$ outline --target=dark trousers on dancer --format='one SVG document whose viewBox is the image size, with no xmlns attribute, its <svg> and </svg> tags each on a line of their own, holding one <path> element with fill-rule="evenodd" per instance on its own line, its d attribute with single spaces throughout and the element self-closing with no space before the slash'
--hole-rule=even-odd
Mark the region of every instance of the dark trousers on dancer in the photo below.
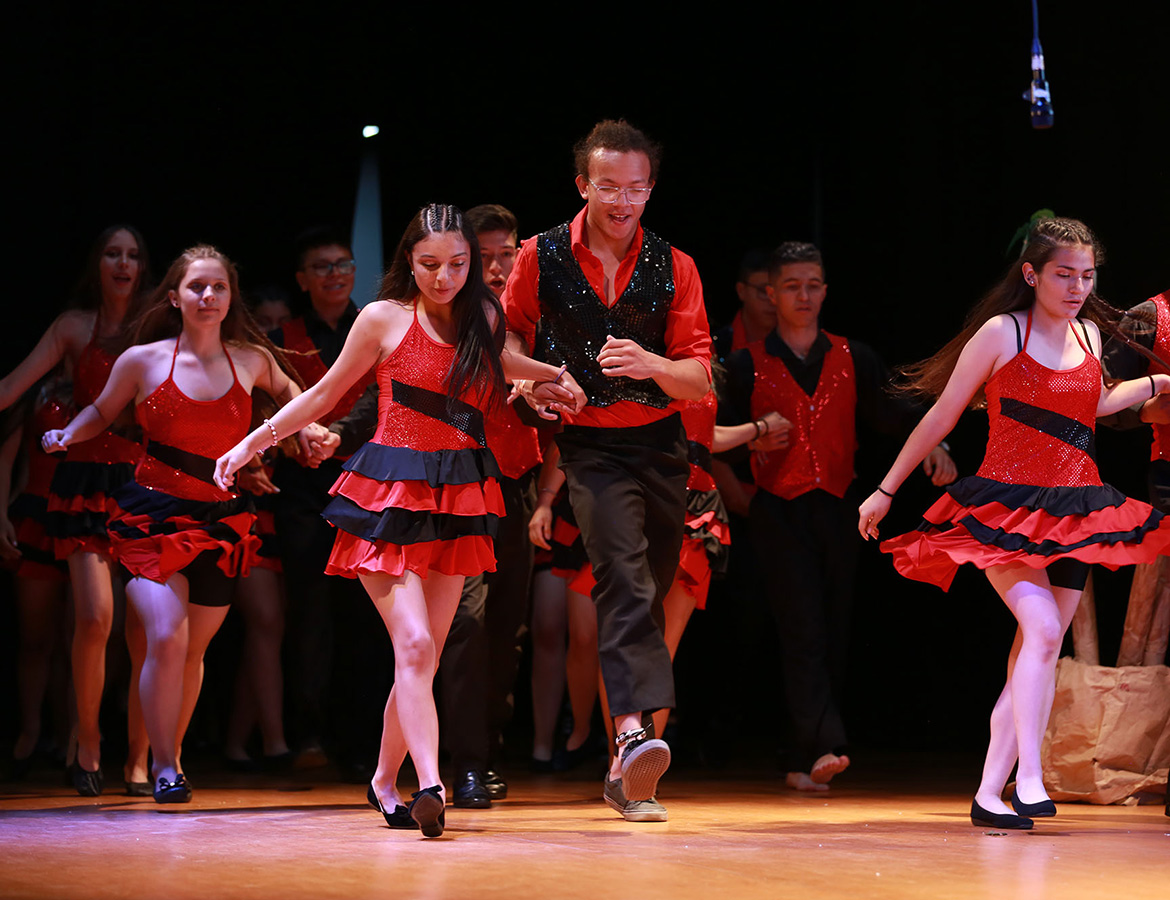
<svg viewBox="0 0 1170 900">
<path fill-rule="evenodd" d="M 663 635 L 663 601 L 673 582 L 682 542 L 688 469 L 685 436 L 678 414 L 648 425 L 615 429 L 567 426 L 557 438 L 571 502 L 596 583 L 591 594 L 598 614 L 599 660 L 611 712 L 614 717 L 637 712 L 647 713 L 675 706 L 672 666 Z"/>
<path fill-rule="evenodd" d="M 846 735 L 839 708 L 847 667 L 848 640 L 859 541 L 856 532 L 857 502 L 849 492 L 843 500 L 820 490 L 810 491 L 788 501 L 760 489 L 752 500 L 750 518 L 761 578 L 778 627 L 785 694 L 794 731 L 786 765 L 788 771 L 809 772 L 816 759 L 825 753 L 845 751 Z"/>
<path fill-rule="evenodd" d="M 341 472 L 341 463 L 329 459 L 316 469 L 303 468 L 288 458 L 277 461 L 276 480 L 282 491 L 274 496 L 274 518 L 288 601 L 286 652 L 292 730 L 300 741 L 323 741 L 334 746 L 344 764 L 367 766 L 376 753 L 380 739 L 382 712 L 391 676 L 385 628 L 358 580 L 323 574 L 335 537 L 335 530 L 320 514 L 328 500 L 328 491 Z"/>
<path fill-rule="evenodd" d="M 528 524 L 536 505 L 536 468 L 517 479 L 503 478 L 500 482 L 506 512 L 495 541 L 496 571 L 466 578 L 462 595 L 441 657 L 443 736 L 458 774 L 471 769 L 482 771 L 491 767 L 502 729 L 511 717 L 513 688 L 516 679 L 520 652 L 519 638 L 527 613 L 534 549 L 528 537 Z"/>
</svg>

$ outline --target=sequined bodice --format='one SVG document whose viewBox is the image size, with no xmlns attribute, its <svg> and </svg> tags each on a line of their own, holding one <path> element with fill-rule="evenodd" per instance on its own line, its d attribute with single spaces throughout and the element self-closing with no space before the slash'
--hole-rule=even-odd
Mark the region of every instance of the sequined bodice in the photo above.
<svg viewBox="0 0 1170 900">
<path fill-rule="evenodd" d="M 79 410 L 92 403 L 100 394 L 104 388 L 116 358 L 102 349 L 97 340 L 98 325 L 96 322 L 93 336 L 88 344 L 82 350 L 76 364 L 73 383 L 74 403 Z"/>
<path fill-rule="evenodd" d="M 418 320 L 416 310 L 412 325 L 397 348 L 377 368 L 379 395 L 379 426 L 373 440 L 382 445 L 404 447 L 427 452 L 448 449 L 467 449 L 486 446 L 482 413 L 468 402 L 457 400 L 449 404 L 446 395 L 448 373 L 454 360 L 455 349 L 452 345 L 439 343 L 427 335 Z"/>
<path fill-rule="evenodd" d="M 709 490 L 714 488 L 715 484 L 711 475 L 711 449 L 713 442 L 717 411 L 717 403 L 715 393 L 710 390 L 702 399 L 695 401 L 688 401 L 680 412 L 688 443 L 688 459 L 690 470 L 687 487 L 692 490 Z"/>
<path fill-rule="evenodd" d="M 990 429 L 985 457 L 977 475 L 1005 483 L 1044 486 L 1099 486 L 1101 482 L 1095 461 L 1095 423 L 1101 388 L 1101 365 L 1087 348 L 1081 365 L 1065 370 L 1053 370 L 1037 362 L 1026 352 L 1026 346 L 986 382 L 985 391 L 987 397 Z"/>
<path fill-rule="evenodd" d="M 233 377 L 232 385 L 223 396 L 209 401 L 195 400 L 184 394 L 174 382 L 174 357 L 168 378 L 136 407 L 136 416 L 143 429 L 147 445 L 146 452 L 139 463 L 135 477 L 139 484 L 189 499 L 222 500 L 232 495 L 211 485 L 208 466 L 242 440 L 250 430 L 252 409 L 251 396 L 240 382 L 229 354 L 228 359 Z M 181 451 L 183 456 L 169 452 L 166 448 Z"/>
</svg>

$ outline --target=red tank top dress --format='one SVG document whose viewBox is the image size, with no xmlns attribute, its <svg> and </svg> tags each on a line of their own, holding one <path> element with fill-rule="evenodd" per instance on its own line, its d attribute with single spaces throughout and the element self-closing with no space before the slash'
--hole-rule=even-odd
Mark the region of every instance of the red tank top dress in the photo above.
<svg viewBox="0 0 1170 900">
<path fill-rule="evenodd" d="M 239 380 L 229 353 L 228 360 L 234 380 L 225 395 L 207 402 L 186 397 L 173 380 L 177 340 L 169 377 L 135 409 L 146 438 L 146 447 L 132 480 L 114 493 L 115 511 L 110 518 L 109 531 L 114 557 L 134 575 L 162 583 L 194 561 L 203 551 L 213 553 L 218 567 L 229 577 L 248 574 L 260 542 L 251 532 L 255 517 L 249 497 L 221 490 L 211 481 L 216 460 L 248 435 L 251 419 L 251 396 Z M 192 597 L 191 602 L 207 605 L 226 605 L 230 597 Z"/>
<path fill-rule="evenodd" d="M 37 398 L 33 409 L 25 421 L 23 439 L 24 455 L 27 462 L 27 477 L 22 491 L 10 503 L 8 514 L 21 555 L 18 560 L 4 565 L 18 577 L 59 582 L 67 579 L 67 569 L 64 562 L 55 557 L 53 539 L 45 530 L 50 485 L 60 458 L 58 454 L 48 454 L 41 448 L 40 437 L 45 431 L 65 428 L 72 417 L 71 406 L 66 399 L 53 395 L 52 386 L 55 382 L 50 382 Z"/>
<path fill-rule="evenodd" d="M 717 404 L 714 392 L 709 392 L 703 399 L 687 402 L 680 413 L 688 442 L 688 461 L 690 468 L 687 486 L 687 501 L 684 523 L 684 536 L 675 580 L 686 593 L 695 599 L 697 609 L 704 609 L 713 573 L 722 575 L 726 570 L 731 539 L 728 516 L 710 471 L 711 452 L 716 421 Z M 570 509 L 555 519 L 553 528 L 554 572 L 568 579 L 570 590 L 589 596 L 595 581 Z M 565 560 L 581 560 L 575 572 L 557 564 L 558 549 Z M 569 507 L 566 496 L 564 506 Z"/>
<path fill-rule="evenodd" d="M 891 554 L 900 574 L 948 589 L 960 564 L 970 562 L 980 568 L 1019 562 L 1040 570 L 1065 557 L 1113 568 L 1150 561 L 1170 550 L 1170 521 L 1146 504 L 1126 496 L 1101 482 L 1095 461 L 1095 418 L 1101 390 L 1101 365 L 1077 330 L 1070 324 L 1086 355 L 1079 366 L 1057 371 L 1040 364 L 1026 352 L 1031 316 L 1019 353 L 989 379 L 985 385 L 990 429 L 984 461 L 976 475 L 958 480 L 926 513 L 918 530 L 882 542 L 881 549 Z"/>
<path fill-rule="evenodd" d="M 54 551 L 58 559 L 64 559 L 76 551 L 96 552 L 108 555 L 107 523 L 111 510 L 109 497 L 132 478 L 134 467 L 141 455 L 141 446 L 109 428 L 89 440 L 71 445 L 54 472 L 49 495 L 46 529 L 53 538 Z M 79 412 L 94 401 L 104 388 L 116 358 L 99 345 L 100 311 L 90 341 L 83 349 L 77 361 L 73 378 L 75 407 Z"/>
<path fill-rule="evenodd" d="M 330 491 L 333 498 L 321 514 L 339 530 L 325 573 L 353 577 L 363 574 L 402 575 L 407 569 L 425 577 L 429 571 L 468 576 L 496 570 L 493 542 L 504 507 L 498 480 L 502 476 L 486 443 L 482 413 L 464 398 L 447 403 L 446 379 L 454 359 L 455 347 L 430 339 L 418 321 L 416 307 L 414 321 L 398 347 L 376 369 L 379 392 L 379 427 L 374 437 L 345 462 L 342 473 Z"/>
</svg>

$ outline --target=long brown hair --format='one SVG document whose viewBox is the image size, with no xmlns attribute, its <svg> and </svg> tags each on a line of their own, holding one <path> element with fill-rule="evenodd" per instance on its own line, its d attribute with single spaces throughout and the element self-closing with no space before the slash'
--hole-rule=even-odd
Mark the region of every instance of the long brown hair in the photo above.
<svg viewBox="0 0 1170 900">
<path fill-rule="evenodd" d="M 230 300 L 227 312 L 221 326 L 221 336 L 224 341 L 241 346 L 252 345 L 269 351 L 282 370 L 303 389 L 303 382 L 287 359 L 284 352 L 273 344 L 259 328 L 244 302 L 239 287 L 237 267 L 227 256 L 211 245 L 201 244 L 187 249 L 175 259 L 141 311 L 127 326 L 130 344 L 139 345 L 178 336 L 183 330 L 182 313 L 170 301 L 170 292 L 178 290 L 191 265 L 200 260 L 212 260 L 220 263 L 227 273 L 230 291 Z"/>
<path fill-rule="evenodd" d="M 932 399 L 937 398 L 947 384 L 964 347 L 986 322 L 997 315 L 1029 309 L 1035 301 L 1035 289 L 1025 281 L 1021 270 L 1024 263 L 1030 263 L 1038 273 L 1060 249 L 1076 246 L 1089 246 L 1093 252 L 1095 264 L 1100 265 L 1104 260 L 1104 249 L 1092 231 L 1079 220 L 1056 217 L 1038 219 L 1032 226 L 1019 258 L 1009 266 L 1000 280 L 972 309 L 960 333 L 931 358 L 900 370 L 905 380 L 900 389 L 909 393 Z M 1103 300 L 1093 288 L 1081 309 L 1081 317 L 1093 322 L 1108 334 L 1117 334 L 1122 313 Z M 982 388 L 973 397 L 972 408 L 982 408 L 987 404 Z"/>
<path fill-rule="evenodd" d="M 447 377 L 447 395 L 449 400 L 456 399 L 466 391 L 473 391 L 478 402 L 493 406 L 503 401 L 504 379 L 500 359 L 505 333 L 502 307 L 483 279 L 479 245 L 474 231 L 462 212 L 452 205 L 431 204 L 422 208 L 410 221 L 397 247 L 390 268 L 383 279 L 377 299 L 408 303 L 420 293 L 411 273 L 410 254 L 416 244 L 433 234 L 459 233 L 469 245 L 469 266 L 465 284 L 452 300 L 452 312 L 456 327 L 456 343 L 455 358 Z M 493 326 L 484 310 L 486 306 L 494 311 L 495 321 Z"/>
</svg>

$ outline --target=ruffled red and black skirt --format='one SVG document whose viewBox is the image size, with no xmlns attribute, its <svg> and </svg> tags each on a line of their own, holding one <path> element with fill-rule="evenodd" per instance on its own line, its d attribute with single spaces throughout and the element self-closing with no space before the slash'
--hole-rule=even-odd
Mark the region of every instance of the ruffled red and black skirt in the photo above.
<svg viewBox="0 0 1170 900">
<path fill-rule="evenodd" d="M 1069 558 L 1114 569 L 1124 565 L 1152 562 L 1158 555 L 1170 553 L 1170 520 L 1147 504 L 1128 497 L 1108 485 L 1081 487 L 1049 487 L 1007 484 L 974 475 L 955 482 L 926 513 L 918 529 L 883 542 L 880 549 L 891 554 L 895 568 L 906 577 L 938 585 L 947 591 L 960 564 L 971 563 L 980 568 L 1020 562 L 1038 570 L 1060 559 Z"/>
<path fill-rule="evenodd" d="M 331 489 L 332 499 L 321 515 L 339 529 L 325 573 L 353 577 L 363 574 L 401 575 L 408 570 L 425 577 L 428 572 L 469 576 L 495 570 L 494 540 L 505 509 L 498 482 L 500 474 L 491 450 L 478 448 L 423 451 L 368 442 L 344 464 L 342 474 Z"/>
<path fill-rule="evenodd" d="M 94 552 L 109 556 L 111 547 L 106 528 L 114 508 L 111 499 L 115 492 L 133 480 L 135 466 L 142 454 L 141 446 L 125 438 L 107 431 L 90 440 L 69 447 L 65 459 L 61 460 L 54 471 L 49 492 L 45 528 L 53 540 L 54 551 L 57 559 L 64 559 L 76 551 Z"/>
<path fill-rule="evenodd" d="M 228 577 L 246 576 L 255 562 L 261 539 L 251 532 L 256 518 L 250 496 L 245 494 L 221 501 L 184 499 L 131 481 L 113 493 L 114 509 L 108 527 L 112 556 L 133 575 L 162 583 L 189 565 L 202 553 L 211 552 L 219 569 Z"/>
<path fill-rule="evenodd" d="M 55 556 L 53 538 L 44 530 L 47 517 L 47 498 L 23 492 L 15 498 L 8 509 L 8 518 L 13 526 L 20 558 L 4 566 L 18 577 L 59 582 L 67 580 L 68 570 L 65 563 Z"/>
</svg>

